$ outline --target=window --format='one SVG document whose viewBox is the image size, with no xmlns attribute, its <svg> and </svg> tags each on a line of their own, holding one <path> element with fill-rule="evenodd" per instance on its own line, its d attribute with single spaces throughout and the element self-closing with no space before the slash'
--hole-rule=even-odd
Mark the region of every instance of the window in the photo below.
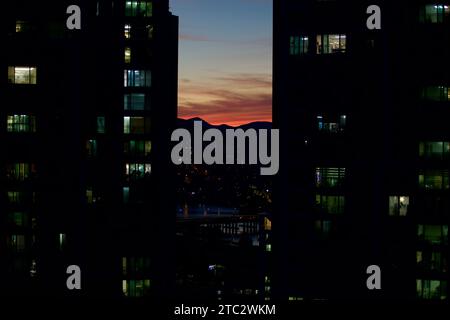
<svg viewBox="0 0 450 320">
<path fill-rule="evenodd" d="M 11 116 L 7 116 L 7 132 L 22 133 L 31 133 L 36 132 L 35 123 L 35 116 L 25 115 L 9 115 Z"/>
<path fill-rule="evenodd" d="M 316 168 L 316 186 L 319 187 L 338 187 L 342 185 L 344 181 L 345 177 L 345 173 L 346 169 L 344 168 Z"/>
<path fill-rule="evenodd" d="M 128 204 L 130 200 L 130 188 L 128 187 L 123 187 L 123 202 L 124 204 Z"/>
<path fill-rule="evenodd" d="M 24 251 L 26 246 L 25 241 L 25 236 L 23 235 L 11 235 L 8 239 L 8 245 L 11 250 L 15 252 L 22 252 Z"/>
<path fill-rule="evenodd" d="M 138 180 L 150 175 L 151 171 L 151 164 L 145 163 L 147 164 L 141 163 L 127 163 L 125 166 L 125 173 L 126 177 L 132 180 Z"/>
<path fill-rule="evenodd" d="M 150 119 L 146 117 L 124 117 L 124 134 L 146 134 L 150 132 Z"/>
<path fill-rule="evenodd" d="M 319 115 L 318 117 L 317 115 L 318 130 L 322 132 L 332 133 L 336 133 L 344 131 L 346 125 L 347 117 L 346 115 L 342 115 L 338 117 L 324 117 L 323 115 Z"/>
<path fill-rule="evenodd" d="M 420 13 L 420 22 L 425 23 L 443 23 L 443 22 L 448 20 L 450 14 L 450 10 L 448 5 L 442 4 L 429 4 L 431 5 L 426 5 L 421 8 Z"/>
<path fill-rule="evenodd" d="M 149 24 L 145 26 L 145 34 L 143 34 L 143 35 L 139 37 L 141 38 L 145 38 L 152 39 L 153 37 L 154 30 L 154 26 L 150 24 Z"/>
<path fill-rule="evenodd" d="M 9 191 L 7 192 L 8 202 L 11 204 L 18 204 L 35 203 L 35 193 L 24 192 L 20 191 Z"/>
<path fill-rule="evenodd" d="M 315 228 L 318 233 L 323 237 L 326 238 L 329 236 L 330 236 L 332 229 L 332 221 L 326 220 L 318 220 L 316 221 L 315 222 Z"/>
<path fill-rule="evenodd" d="M 36 67 L 17 67 L 11 66 L 9 67 L 8 68 L 8 83 L 15 84 L 36 84 L 36 74 L 37 72 Z"/>
<path fill-rule="evenodd" d="M 15 32 L 18 33 L 24 33 L 29 32 L 34 30 L 33 26 L 29 21 L 17 20 L 16 23 L 15 28 Z"/>
<path fill-rule="evenodd" d="M 450 142 L 420 142 L 419 147 L 419 155 L 421 158 L 436 159 L 442 160 L 445 159 L 449 159 L 450 157 Z"/>
<path fill-rule="evenodd" d="M 326 213 L 331 214 L 341 214 L 344 212 L 345 202 L 345 197 L 343 196 L 327 195 L 318 195 L 320 194 L 316 195 L 316 204 L 320 210 Z"/>
<path fill-rule="evenodd" d="M 150 258 L 148 257 L 123 257 L 122 260 L 122 265 L 123 275 L 126 276 L 137 276 L 145 274 L 149 274 L 150 270 Z"/>
<path fill-rule="evenodd" d="M 450 91 L 448 87 L 446 86 L 429 86 L 424 88 L 422 94 L 422 98 L 425 100 L 433 101 L 442 102 L 450 101 Z"/>
<path fill-rule="evenodd" d="M 58 247 L 60 251 L 63 251 L 65 249 L 66 245 L 66 234 L 64 233 L 60 233 L 58 236 Z"/>
<path fill-rule="evenodd" d="M 95 158 L 97 155 L 97 140 L 87 140 L 86 145 L 86 150 L 88 159 L 89 158 Z"/>
<path fill-rule="evenodd" d="M 148 24 L 140 26 L 132 26 L 129 24 L 125 24 L 124 27 L 124 35 L 125 39 L 139 39 L 143 40 L 147 39 L 151 39 L 153 38 L 154 28 L 153 24 Z"/>
<path fill-rule="evenodd" d="M 27 223 L 27 216 L 25 212 L 13 212 L 9 214 L 10 218 L 10 222 L 13 223 L 11 224 L 17 227 L 26 227 Z"/>
<path fill-rule="evenodd" d="M 406 216 L 408 211 L 409 201 L 409 197 L 407 196 L 390 196 L 389 199 L 389 215 L 392 216 Z"/>
<path fill-rule="evenodd" d="M 130 179 L 127 176 L 127 180 L 131 183 L 129 184 L 131 185 L 123 187 L 123 203 L 126 204 L 143 204 L 147 199 L 148 201 L 148 195 L 139 183 L 139 179 L 135 179 L 135 177 L 131 177 L 135 180 Z"/>
<path fill-rule="evenodd" d="M 446 190 L 450 188 L 449 181 L 449 174 L 448 170 L 421 170 L 419 177 L 419 187 L 424 189 L 433 190 L 441 190 L 445 189 Z"/>
<path fill-rule="evenodd" d="M 426 215 L 435 216 L 445 216 L 450 210 L 450 200 L 447 196 L 443 195 L 429 194 L 423 194 L 416 198 L 416 207 L 420 213 L 421 212 L 426 213 Z"/>
<path fill-rule="evenodd" d="M 7 168 L 7 176 L 8 180 L 19 181 L 24 181 L 32 177 L 36 172 L 34 164 L 22 163 L 15 163 L 17 164 L 8 165 Z"/>
<path fill-rule="evenodd" d="M 448 225 L 418 225 L 418 235 L 419 239 L 426 242 L 430 244 L 437 245 L 447 244 L 448 242 Z"/>
<path fill-rule="evenodd" d="M 150 87 L 151 85 L 151 71 L 149 70 L 124 70 L 124 87 Z"/>
<path fill-rule="evenodd" d="M 149 291 L 150 287 L 150 280 L 146 279 L 148 280 L 123 280 L 122 283 L 122 288 L 124 296 L 129 297 L 141 297 L 147 295 Z"/>
<path fill-rule="evenodd" d="M 447 281 L 441 280 L 416 279 L 416 283 L 417 293 L 417 297 L 421 299 L 434 300 L 445 300 L 447 297 Z"/>
<path fill-rule="evenodd" d="M 153 11 L 153 3 L 150 1 L 126 1 L 125 8 L 125 16 L 130 17 L 152 17 Z"/>
<path fill-rule="evenodd" d="M 87 204 L 95 204 L 101 202 L 102 198 L 98 191 L 99 190 L 95 190 L 91 187 L 87 187 L 86 190 L 86 200 Z"/>
<path fill-rule="evenodd" d="M 134 157 L 146 157 L 150 155 L 151 149 L 151 141 L 137 140 L 129 140 L 131 141 L 126 141 L 124 144 L 124 153 L 127 155 Z"/>
<path fill-rule="evenodd" d="M 327 34 L 323 35 L 317 35 L 317 54 L 323 54 L 344 53 L 346 50 L 346 35 L 340 34 Z"/>
<path fill-rule="evenodd" d="M 124 110 L 137 111 L 149 110 L 150 108 L 150 100 L 148 95 L 141 93 L 133 93 L 129 94 L 125 94 L 124 97 Z"/>
<path fill-rule="evenodd" d="M 264 217 L 264 230 L 267 231 L 271 231 L 272 229 L 272 223 L 270 219 L 266 217 Z"/>
<path fill-rule="evenodd" d="M 125 24 L 124 29 L 124 37 L 127 39 L 131 39 L 131 25 L 129 24 Z"/>
<path fill-rule="evenodd" d="M 88 204 L 92 204 L 94 203 L 93 192 L 92 188 L 87 188 L 86 191 L 86 201 Z"/>
<path fill-rule="evenodd" d="M 25 196 L 24 192 L 10 191 L 8 191 L 8 200 L 10 204 L 20 204 L 24 203 L 25 197 Z"/>
<path fill-rule="evenodd" d="M 416 251 L 416 258 L 417 264 L 421 271 L 430 272 L 434 272 L 445 273 L 448 271 L 447 256 L 441 252 L 430 250 L 425 251 Z"/>
<path fill-rule="evenodd" d="M 105 118 L 104 116 L 101 116 L 97 117 L 97 133 L 102 134 L 106 133 L 105 132 Z"/>
<path fill-rule="evenodd" d="M 299 55 L 306 54 L 308 53 L 309 43 L 309 38 L 305 36 L 291 36 L 290 39 L 290 55 Z"/>
<path fill-rule="evenodd" d="M 124 50 L 124 61 L 126 64 L 130 64 L 131 62 L 131 49 L 130 47 L 126 47 Z"/>
</svg>

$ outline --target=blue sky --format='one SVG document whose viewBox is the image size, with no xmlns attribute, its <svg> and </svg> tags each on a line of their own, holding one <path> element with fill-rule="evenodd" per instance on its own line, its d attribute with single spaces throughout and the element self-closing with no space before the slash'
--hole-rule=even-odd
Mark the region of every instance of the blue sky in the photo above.
<svg viewBox="0 0 450 320">
<path fill-rule="evenodd" d="M 236 125 L 253 121 L 271 120 L 272 25 L 272 0 L 230 0 L 226 1 L 210 0 L 171 0 L 171 11 L 180 18 L 180 70 L 179 115 L 184 118 L 201 117 L 212 123 L 225 123 Z"/>
</svg>

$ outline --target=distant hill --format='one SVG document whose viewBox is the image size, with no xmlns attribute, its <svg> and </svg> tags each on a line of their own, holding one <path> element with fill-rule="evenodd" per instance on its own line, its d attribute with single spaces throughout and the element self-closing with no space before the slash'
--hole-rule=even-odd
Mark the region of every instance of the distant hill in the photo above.
<svg viewBox="0 0 450 320">
<path fill-rule="evenodd" d="M 223 131 L 227 129 L 235 129 L 240 128 L 244 130 L 251 129 L 257 129 L 255 130 L 264 129 L 272 129 L 272 122 L 262 122 L 264 121 L 248 123 L 238 127 L 232 127 L 224 124 L 220 125 L 213 125 L 205 121 L 200 118 L 192 118 L 190 119 L 177 119 L 177 127 L 186 129 L 190 131 L 193 127 L 195 121 L 203 121 L 203 129 L 206 130 L 211 128 L 215 128 Z"/>
</svg>

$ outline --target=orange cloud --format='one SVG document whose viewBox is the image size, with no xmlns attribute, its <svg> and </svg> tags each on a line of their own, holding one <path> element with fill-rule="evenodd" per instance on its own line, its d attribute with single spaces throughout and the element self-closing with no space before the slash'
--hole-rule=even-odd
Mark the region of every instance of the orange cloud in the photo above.
<svg viewBox="0 0 450 320">
<path fill-rule="evenodd" d="M 233 74 L 214 78 L 212 77 L 208 83 L 202 83 L 184 80 L 180 82 L 180 91 L 179 118 L 186 118 L 199 117 L 213 124 L 225 124 L 236 126 L 255 121 L 272 121 L 272 81 L 270 75 L 260 74 Z"/>
</svg>

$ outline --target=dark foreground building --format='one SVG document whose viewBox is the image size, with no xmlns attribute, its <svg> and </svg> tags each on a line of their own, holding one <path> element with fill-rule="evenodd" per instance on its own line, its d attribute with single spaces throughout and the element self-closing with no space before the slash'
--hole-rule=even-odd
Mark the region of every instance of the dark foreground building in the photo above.
<svg viewBox="0 0 450 320">
<path fill-rule="evenodd" d="M 0 295 L 8 296 L 17 295 L 61 296 L 70 295 L 113 297 L 139 297 L 149 295 L 165 296 L 171 293 L 175 280 L 173 249 L 175 240 L 175 207 L 173 203 L 172 176 L 169 145 L 170 135 L 176 120 L 177 97 L 178 18 L 170 14 L 168 0 L 140 1 L 111 0 L 87 1 L 19 1 L 4 2 L 0 11 L 0 39 L 2 46 L 0 57 L 0 144 L 2 148 L 0 155 Z M 82 291 L 69 291 L 66 286 L 66 267 L 77 264 L 82 270 Z M 73 3 L 81 7 L 81 30 L 66 29 L 67 7 Z"/>
<path fill-rule="evenodd" d="M 236 209 L 201 206 L 194 209 L 186 207 L 179 210 L 177 217 L 177 291 L 177 297 L 184 302 L 197 303 L 224 301 L 237 301 L 262 302 L 271 300 L 271 218 L 268 213 L 252 214 L 242 214 Z"/>
<path fill-rule="evenodd" d="M 281 163 L 275 198 L 277 206 L 273 219 L 274 245 L 273 252 L 279 267 L 273 282 L 277 298 L 295 300 L 336 299 L 395 299 L 448 301 L 449 259 L 448 230 L 450 207 L 449 169 L 450 165 L 450 67 L 447 62 L 450 52 L 450 1 L 364 1 L 276 0 L 274 4 L 274 112 L 275 126 L 281 129 Z M 381 290 L 368 290 L 366 286 L 366 268 L 377 264 L 381 269 Z M 374 3 L 381 8 L 382 30 L 369 30 L 366 25 L 368 7 Z"/>
</svg>

